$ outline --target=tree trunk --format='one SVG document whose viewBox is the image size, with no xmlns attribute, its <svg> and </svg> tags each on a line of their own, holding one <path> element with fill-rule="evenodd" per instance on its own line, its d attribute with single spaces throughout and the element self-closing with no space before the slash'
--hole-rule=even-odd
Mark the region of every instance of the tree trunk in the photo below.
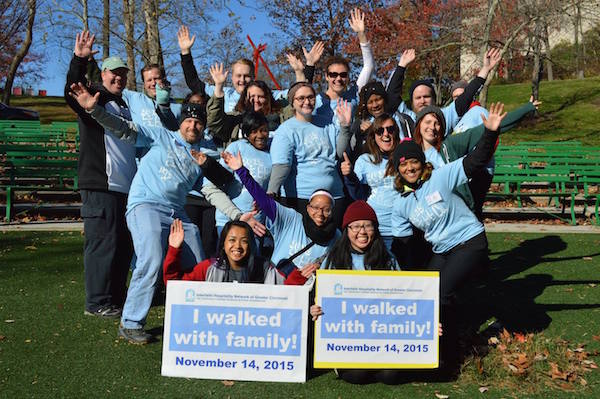
<svg viewBox="0 0 600 399">
<path fill-rule="evenodd" d="M 551 54 L 551 49 L 549 41 L 549 33 L 547 21 L 545 21 L 544 28 L 543 36 L 544 46 L 546 51 L 546 55 L 545 59 L 547 75 L 548 81 L 553 81 L 553 65 L 549 55 Z"/>
<path fill-rule="evenodd" d="M 574 25 L 574 42 L 576 62 L 576 75 L 578 79 L 583 79 L 584 76 L 583 63 L 582 46 L 579 39 L 581 20 L 581 7 L 579 1 L 575 1 L 574 4 L 575 9 L 573 25 Z"/>
<path fill-rule="evenodd" d="M 160 36 L 158 28 L 159 15 L 158 14 L 159 9 L 157 0 L 144 0 L 143 5 L 145 24 L 145 32 L 146 44 L 145 48 L 147 52 L 144 58 L 146 63 L 157 64 L 161 67 L 163 67 L 164 63 L 160 41 Z"/>
<path fill-rule="evenodd" d="M 88 5 L 88 1 L 86 0 L 82 0 L 83 13 L 82 14 L 83 26 L 85 31 L 89 31 L 89 18 Z"/>
<path fill-rule="evenodd" d="M 126 34 L 125 46 L 127 57 L 127 64 L 129 69 L 127 77 L 127 88 L 131 90 L 136 90 L 135 58 L 135 54 L 134 49 L 135 45 L 134 36 L 135 10 L 135 0 L 123 0 L 124 21 Z"/>
<path fill-rule="evenodd" d="M 541 63 L 541 40 L 540 36 L 542 35 L 542 25 L 540 20 L 536 20 L 533 36 L 533 53 L 534 55 L 532 73 L 532 95 L 535 101 L 539 99 L 539 90 L 540 76 L 542 72 Z"/>
<path fill-rule="evenodd" d="M 103 0 L 103 10 L 102 31 L 103 35 L 102 36 L 103 59 L 110 57 L 110 0 Z"/>
<path fill-rule="evenodd" d="M 7 75 L 3 95 L 3 102 L 8 105 L 10 104 L 10 97 L 15 76 L 18 68 L 28 52 L 32 42 L 33 26 L 35 21 L 36 9 L 36 0 L 28 0 L 28 15 L 26 32 L 26 36 L 24 41 L 12 60 Z"/>
<path fill-rule="evenodd" d="M 495 10 L 498 5 L 498 0 L 488 0 L 488 7 L 487 14 L 486 23 L 483 34 L 482 40 L 482 44 L 480 50 L 480 60 L 482 60 L 487 51 L 490 37 L 490 33 L 494 18 Z M 489 85 L 486 81 L 480 93 L 479 100 L 483 107 L 485 107 L 487 100 L 487 90 Z M 487 78 L 491 81 L 490 77 L 495 73 L 495 71 L 491 71 Z"/>
</svg>

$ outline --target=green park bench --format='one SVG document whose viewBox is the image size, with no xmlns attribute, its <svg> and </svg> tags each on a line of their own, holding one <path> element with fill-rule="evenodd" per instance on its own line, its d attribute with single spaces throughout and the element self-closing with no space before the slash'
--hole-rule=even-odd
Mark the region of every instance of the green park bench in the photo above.
<svg viewBox="0 0 600 399">
<path fill-rule="evenodd" d="M 78 187 L 77 166 L 78 152 L 76 134 L 63 132 L 44 132 L 39 130 L 17 131 L 12 128 L 6 128 L 0 132 L 0 153 L 2 157 L 0 161 L 0 167 L 2 171 L 0 175 L 0 190 L 6 193 L 6 220 L 11 221 L 15 192 L 66 191 L 76 191 Z"/>
</svg>

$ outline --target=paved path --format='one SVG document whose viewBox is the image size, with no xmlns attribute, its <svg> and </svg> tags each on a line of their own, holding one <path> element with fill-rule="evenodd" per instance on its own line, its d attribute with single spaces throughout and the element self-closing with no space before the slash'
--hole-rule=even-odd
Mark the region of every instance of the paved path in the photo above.
<svg viewBox="0 0 600 399">
<path fill-rule="evenodd" d="M 600 234 L 600 226 L 580 226 L 558 225 L 535 224 L 527 223 L 501 223 L 494 222 L 486 224 L 486 232 L 517 233 L 553 233 L 557 234 L 564 233 L 596 234 Z M 73 221 L 75 222 L 35 222 L 23 224 L 0 224 L 0 231 L 83 231 L 83 222 Z"/>
</svg>

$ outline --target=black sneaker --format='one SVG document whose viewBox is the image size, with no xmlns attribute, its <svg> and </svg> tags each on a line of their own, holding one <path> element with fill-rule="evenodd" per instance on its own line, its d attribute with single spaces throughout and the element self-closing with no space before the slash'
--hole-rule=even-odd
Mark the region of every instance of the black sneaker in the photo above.
<svg viewBox="0 0 600 399">
<path fill-rule="evenodd" d="M 108 319 L 113 319 L 120 318 L 122 313 L 122 309 L 118 307 L 111 305 L 102 306 L 94 311 L 86 309 L 84 311 L 84 315 L 89 316 L 95 316 Z"/>
<path fill-rule="evenodd" d="M 119 327 L 118 334 L 119 338 L 122 338 L 128 341 L 129 343 L 134 344 L 143 345 L 149 343 L 152 339 L 152 335 L 145 332 L 143 328 L 130 329 L 124 328 L 121 324 Z"/>
</svg>

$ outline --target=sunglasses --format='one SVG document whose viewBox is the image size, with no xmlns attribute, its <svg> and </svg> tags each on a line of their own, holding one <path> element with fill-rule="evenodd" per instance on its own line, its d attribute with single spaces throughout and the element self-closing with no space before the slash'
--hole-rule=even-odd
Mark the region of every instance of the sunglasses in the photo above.
<svg viewBox="0 0 600 399">
<path fill-rule="evenodd" d="M 386 132 L 391 135 L 395 134 L 397 132 L 397 128 L 394 126 L 385 126 L 383 127 L 379 127 L 375 132 L 376 135 L 380 136 L 384 134 L 384 132 Z"/>
<path fill-rule="evenodd" d="M 343 79 L 348 78 L 348 72 L 340 72 L 342 73 L 334 72 L 328 72 L 327 75 L 330 79 L 335 79 L 338 77 L 345 78 Z"/>
</svg>

